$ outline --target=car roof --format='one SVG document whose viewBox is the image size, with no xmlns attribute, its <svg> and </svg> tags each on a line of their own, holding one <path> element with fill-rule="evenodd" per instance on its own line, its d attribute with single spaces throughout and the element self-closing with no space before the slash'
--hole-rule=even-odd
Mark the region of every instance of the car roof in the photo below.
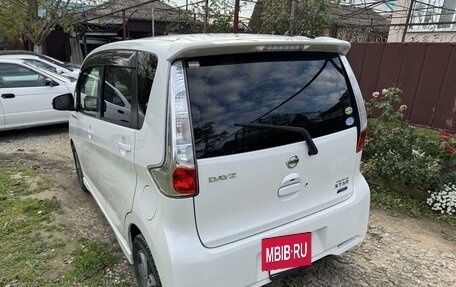
<svg viewBox="0 0 456 287">
<path fill-rule="evenodd" d="M 37 59 L 46 60 L 46 56 L 35 52 L 30 51 L 14 50 L 6 50 L 4 51 L 0 51 L 0 58 L 8 58 L 33 59 Z"/>
<path fill-rule="evenodd" d="M 61 67 L 65 65 L 66 64 L 62 62 L 47 55 L 46 55 L 32 51 L 22 50 L 3 50 L 5 51 L 0 51 L 0 58 L 2 58 L 2 56 L 12 56 L 7 58 L 20 57 L 23 59 L 37 59 L 45 61 Z"/>
<path fill-rule="evenodd" d="M 3 63 L 11 63 L 18 64 L 18 63 L 23 65 L 30 66 L 30 65 L 26 63 L 23 59 L 11 58 L 0 58 L 0 62 Z"/>
<path fill-rule="evenodd" d="M 44 69 L 39 68 L 30 64 L 29 64 L 22 59 L 2 58 L 0 58 L 0 63 L 14 64 L 18 64 L 39 73 L 44 74 L 55 79 L 58 79 L 62 81 L 71 82 L 71 80 L 58 74 L 52 72 Z"/>
<path fill-rule="evenodd" d="M 3 55 L 13 55 L 22 54 L 38 56 L 40 55 L 42 55 L 36 52 L 24 50 L 2 50 L 4 51 L 0 51 L 0 56 Z"/>
<path fill-rule="evenodd" d="M 155 53 L 171 61 L 178 58 L 220 54 L 258 52 L 267 51 L 280 51 L 284 50 L 301 51 L 333 52 L 345 55 L 349 50 L 351 45 L 348 42 L 328 37 L 319 37 L 313 39 L 301 36 L 287 36 L 273 35 L 251 34 L 191 34 L 187 35 L 182 35 L 162 36 L 123 41 L 107 44 L 97 48 L 88 55 L 91 55 L 105 50 L 122 49 L 142 50 Z"/>
</svg>

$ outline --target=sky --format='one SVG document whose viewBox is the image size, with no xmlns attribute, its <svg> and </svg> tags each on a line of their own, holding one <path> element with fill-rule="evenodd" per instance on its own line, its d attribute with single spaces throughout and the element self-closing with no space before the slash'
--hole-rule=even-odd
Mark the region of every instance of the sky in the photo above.
<svg viewBox="0 0 456 287">
<path fill-rule="evenodd" d="M 240 16 L 242 21 L 243 20 L 242 18 L 250 18 L 252 12 L 255 4 L 249 1 L 243 1 L 241 0 L 241 11 Z M 177 5 L 175 6 L 183 6 L 187 3 L 185 2 L 188 1 L 189 4 L 194 2 L 198 2 L 202 0 L 168 0 L 170 1 L 162 1 L 166 3 L 167 2 L 173 4 L 173 3 Z M 235 1 L 233 0 L 232 0 L 233 2 Z"/>
</svg>

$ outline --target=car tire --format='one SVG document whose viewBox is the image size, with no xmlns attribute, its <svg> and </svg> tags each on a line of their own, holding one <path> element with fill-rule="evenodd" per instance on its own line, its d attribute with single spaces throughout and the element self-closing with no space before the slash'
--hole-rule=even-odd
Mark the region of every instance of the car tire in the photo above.
<svg viewBox="0 0 456 287">
<path fill-rule="evenodd" d="M 138 234 L 134 239 L 133 244 L 133 260 L 136 278 L 138 283 L 138 287 L 160 287 L 162 286 L 157 269 L 149 248 L 142 234 Z"/>
<path fill-rule="evenodd" d="M 73 144 L 71 144 L 72 151 L 77 175 L 77 179 L 80 187 L 84 192 L 89 192 L 89 191 L 85 186 L 83 180 L 83 174 L 79 159 L 78 155 L 75 148 Z"/>
</svg>

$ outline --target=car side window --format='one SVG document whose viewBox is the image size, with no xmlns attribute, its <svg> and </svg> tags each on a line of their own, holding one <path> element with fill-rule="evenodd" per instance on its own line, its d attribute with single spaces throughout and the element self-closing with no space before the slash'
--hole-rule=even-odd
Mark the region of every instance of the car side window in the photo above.
<svg viewBox="0 0 456 287">
<path fill-rule="evenodd" d="M 0 73 L 1 77 L 0 82 L 0 86 L 4 88 L 12 88 L 31 87 L 35 87 L 46 86 L 46 77 L 32 70 L 25 67 L 19 65 L 2 63 L 0 65 Z"/>
<path fill-rule="evenodd" d="M 142 117 L 145 115 L 147 108 L 150 94 L 158 63 L 158 59 L 155 55 L 145 52 L 138 52 L 138 61 L 137 65 L 138 77 L 138 98 L 139 112 Z"/>
<path fill-rule="evenodd" d="M 98 111 L 100 119 L 119 125 L 134 128 L 141 128 L 147 108 L 150 94 L 158 63 L 157 57 L 151 53 L 128 50 L 121 50 L 117 51 L 107 51 L 100 54 L 98 58 L 93 57 L 87 60 L 85 65 L 89 65 L 87 61 L 95 60 L 90 62 L 91 68 L 82 70 L 78 87 L 79 110 L 86 113 L 96 116 Z"/>
<path fill-rule="evenodd" d="M 107 121 L 124 126 L 129 126 L 131 119 L 131 107 L 134 89 L 132 83 L 134 69 L 128 67 L 110 66 L 106 66 L 103 87 L 104 104 L 101 118 Z"/>
<path fill-rule="evenodd" d="M 100 67 L 92 67 L 82 71 L 81 75 L 78 92 L 77 94 L 78 96 L 80 111 L 93 116 L 97 116 L 98 106 L 98 100 L 100 77 Z"/>
</svg>

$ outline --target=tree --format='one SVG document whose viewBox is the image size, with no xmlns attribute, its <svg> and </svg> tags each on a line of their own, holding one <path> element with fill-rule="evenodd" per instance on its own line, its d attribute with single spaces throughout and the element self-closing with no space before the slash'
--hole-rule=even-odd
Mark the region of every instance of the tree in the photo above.
<svg viewBox="0 0 456 287">
<path fill-rule="evenodd" d="M 232 32 L 234 13 L 234 0 L 210 0 L 207 8 L 208 22 L 207 32 L 212 33 L 223 33 Z M 206 10 L 206 6 L 204 1 L 196 2 L 196 3 L 189 6 L 189 11 L 182 11 L 180 19 L 175 19 L 175 23 L 168 26 L 169 32 L 182 32 L 182 27 L 190 27 L 191 32 L 203 32 L 203 24 L 205 20 Z M 173 0 L 167 0 L 165 1 L 176 5 Z"/>
<path fill-rule="evenodd" d="M 277 34 L 285 34 L 290 28 L 290 20 L 291 0 L 259 0 L 255 6 L 249 25 L 256 33 Z M 297 2 L 297 7 L 295 17 L 296 24 L 293 20 L 294 25 L 293 34 L 298 35 L 316 36 L 324 32 L 319 27 L 327 26 L 331 21 L 331 16 L 328 9 L 330 5 L 334 5 L 339 1 L 329 0 L 302 0 Z"/>
<path fill-rule="evenodd" d="M 15 39 L 23 37 L 33 43 L 35 52 L 41 52 L 43 43 L 57 25 L 68 27 L 72 25 L 74 19 L 85 9 L 91 4 L 95 4 L 100 1 L 94 0 L 84 1 L 83 5 L 81 1 L 61 0 L 0 0 L 0 33 L 4 34 L 9 39 Z"/>
<path fill-rule="evenodd" d="M 209 11 L 210 19 L 209 32 L 216 32 L 220 33 L 227 32 L 232 32 L 232 25 L 234 14 L 234 1 L 230 0 L 220 0 L 218 1 L 211 1 L 209 5 Z"/>
</svg>

